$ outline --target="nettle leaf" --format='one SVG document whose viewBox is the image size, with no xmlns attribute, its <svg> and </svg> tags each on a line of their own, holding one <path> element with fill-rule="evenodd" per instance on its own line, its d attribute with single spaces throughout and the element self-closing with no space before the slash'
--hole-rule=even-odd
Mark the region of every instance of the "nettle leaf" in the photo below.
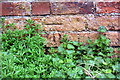
<svg viewBox="0 0 120 80">
<path fill-rule="evenodd" d="M 108 73 L 112 73 L 112 70 L 111 69 L 107 69 L 103 72 Z"/>
<path fill-rule="evenodd" d="M 96 61 L 99 63 L 97 64 L 102 63 L 104 62 L 104 59 L 101 58 L 103 57 L 95 57 L 95 61 Z"/>
<path fill-rule="evenodd" d="M 115 54 L 111 53 L 108 53 L 107 56 L 113 56 Z"/>
<path fill-rule="evenodd" d="M 113 52 L 115 50 L 111 47 L 107 47 L 106 50 L 109 52 Z"/>
<path fill-rule="evenodd" d="M 73 45 L 78 46 L 79 46 L 79 42 L 75 41 L 73 41 Z"/>
<path fill-rule="evenodd" d="M 108 63 L 104 61 L 101 62 L 105 65 L 108 65 Z"/>
<path fill-rule="evenodd" d="M 99 52 L 98 55 L 105 56 L 102 52 Z"/>
<path fill-rule="evenodd" d="M 105 74 L 101 74 L 101 73 L 97 75 L 97 78 L 107 78 Z"/>
<path fill-rule="evenodd" d="M 94 54 L 93 50 L 91 49 L 90 48 L 87 52 L 87 54 Z"/>
<path fill-rule="evenodd" d="M 103 35 L 100 35 L 100 39 L 104 41 L 106 41 L 102 43 L 107 43 L 105 42 L 110 40 L 108 39 Z"/>
<path fill-rule="evenodd" d="M 118 77 L 116 78 L 120 80 L 120 73 L 116 75 Z"/>
<path fill-rule="evenodd" d="M 69 68 L 75 67 L 76 65 L 72 62 L 69 63 L 67 62 L 66 66 Z"/>
<path fill-rule="evenodd" d="M 92 40 L 88 39 L 87 41 L 89 44 L 93 43 Z"/>
<path fill-rule="evenodd" d="M 75 53 L 75 51 L 73 50 L 67 50 L 65 51 L 69 54 Z"/>
<path fill-rule="evenodd" d="M 69 70 L 71 71 L 67 71 L 67 73 L 71 78 L 75 78 L 73 77 L 75 76 L 77 72 L 72 70 L 73 71 Z"/>
<path fill-rule="evenodd" d="M 109 78 L 116 78 L 114 74 L 110 73 L 106 74 L 105 75 Z"/>
<path fill-rule="evenodd" d="M 79 45 L 78 50 L 87 50 L 88 47 L 84 46 L 80 46 Z"/>
<path fill-rule="evenodd" d="M 100 43 L 99 42 L 99 40 L 97 39 L 93 42 L 96 44 Z"/>
<path fill-rule="evenodd" d="M 59 63 L 64 63 L 64 61 L 63 60 L 59 60 Z"/>
<path fill-rule="evenodd" d="M 116 65 L 112 65 L 113 72 L 114 71 L 120 72 L 120 64 L 114 64 Z"/>
<path fill-rule="evenodd" d="M 81 54 L 81 51 L 78 51 L 75 53 L 80 54 Z"/>
<path fill-rule="evenodd" d="M 71 63 L 72 61 L 72 59 L 67 59 L 66 61 L 67 63 Z"/>
<path fill-rule="evenodd" d="M 69 49 L 75 49 L 75 48 L 72 44 L 68 44 L 67 47 Z"/>
<path fill-rule="evenodd" d="M 96 31 L 101 32 L 106 32 L 107 31 L 105 27 L 104 26 L 100 26 L 98 30 Z"/>
<path fill-rule="evenodd" d="M 105 43 L 107 44 L 105 45 L 109 45 L 110 41 L 109 39 L 106 39 Z"/>
<path fill-rule="evenodd" d="M 87 79 L 88 79 L 92 78 L 89 76 L 84 77 Z"/>
<path fill-rule="evenodd" d="M 88 63 L 86 64 L 93 66 L 95 65 L 95 61 L 91 60 L 90 60 L 86 62 Z"/>
<path fill-rule="evenodd" d="M 63 52 L 65 49 L 62 47 L 58 47 L 58 52 Z"/>
<path fill-rule="evenodd" d="M 75 71 L 77 71 L 79 75 L 80 73 L 80 75 L 84 73 L 83 69 L 80 65 L 79 67 L 77 67 L 76 66 Z"/>
</svg>

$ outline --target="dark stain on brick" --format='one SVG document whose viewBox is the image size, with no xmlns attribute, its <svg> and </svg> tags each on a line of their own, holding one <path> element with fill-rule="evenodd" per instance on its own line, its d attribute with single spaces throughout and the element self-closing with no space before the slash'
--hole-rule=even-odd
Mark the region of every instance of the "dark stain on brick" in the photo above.
<svg viewBox="0 0 120 80">
<path fill-rule="evenodd" d="M 78 3 L 78 6 L 80 10 L 79 13 L 84 14 L 90 14 L 94 12 L 94 7 L 93 2 L 87 2 L 83 3 Z"/>
<path fill-rule="evenodd" d="M 94 7 L 93 2 L 79 2 L 81 3 L 77 2 L 53 2 L 55 3 L 51 3 L 51 6 L 52 14 L 86 14 L 93 13 L 93 11 Z"/>
<path fill-rule="evenodd" d="M 79 13 L 79 9 L 76 2 L 53 2 L 55 3 L 51 3 L 51 10 L 52 14 L 74 14 Z"/>
</svg>

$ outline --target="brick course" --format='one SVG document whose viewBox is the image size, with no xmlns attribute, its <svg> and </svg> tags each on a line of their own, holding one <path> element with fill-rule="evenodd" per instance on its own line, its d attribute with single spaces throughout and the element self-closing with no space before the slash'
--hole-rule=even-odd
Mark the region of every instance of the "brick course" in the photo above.
<svg viewBox="0 0 120 80">
<path fill-rule="evenodd" d="M 113 31 L 120 30 L 119 20 L 118 22 L 118 20 L 119 16 L 102 16 L 86 15 L 69 15 L 65 16 L 65 15 L 63 16 L 51 16 L 45 17 L 39 16 L 35 17 L 21 18 L 6 18 L 5 23 L 6 24 L 12 23 L 16 23 L 17 25 L 17 27 L 21 27 L 24 26 L 25 22 L 26 19 L 30 19 L 34 20 L 36 24 L 41 24 L 45 27 L 43 27 L 45 31 L 95 31 L 97 30 L 99 26 L 105 26 L 107 30 Z"/>
</svg>

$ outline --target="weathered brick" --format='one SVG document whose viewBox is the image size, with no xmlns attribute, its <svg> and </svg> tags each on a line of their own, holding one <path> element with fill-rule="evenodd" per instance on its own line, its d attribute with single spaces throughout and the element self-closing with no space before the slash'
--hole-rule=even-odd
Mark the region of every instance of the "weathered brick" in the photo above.
<svg viewBox="0 0 120 80">
<path fill-rule="evenodd" d="M 80 3 L 76 2 L 53 2 L 55 3 L 51 3 L 51 10 L 52 14 L 84 14 L 93 13 L 93 9 L 94 7 L 92 2 L 78 2 Z"/>
<path fill-rule="evenodd" d="M 85 30 L 85 25 L 86 25 L 85 21 L 86 21 L 84 16 L 54 16 L 50 17 L 47 17 L 43 20 L 43 24 L 45 24 L 45 27 L 50 29 L 46 30 L 49 31 L 47 30 L 53 31 L 80 31 Z"/>
<path fill-rule="evenodd" d="M 0 16 L 2 16 L 2 3 L 0 1 Z"/>
<path fill-rule="evenodd" d="M 85 25 L 86 25 L 85 21 L 86 21 L 84 16 L 58 16 L 44 17 L 39 16 L 37 17 L 28 17 L 35 21 L 36 24 L 41 24 L 45 27 L 43 27 L 45 31 L 81 31 L 85 30 Z M 5 23 L 6 24 L 13 23 L 13 22 L 17 24 L 18 27 L 22 27 L 22 24 L 23 26 L 25 21 L 22 20 L 24 19 L 18 18 L 13 18 L 9 19 L 11 18 L 6 18 Z M 26 17 L 25 19 L 27 19 Z"/>
<path fill-rule="evenodd" d="M 57 31 L 81 31 L 86 29 L 87 28 L 89 30 L 97 30 L 99 26 L 105 26 L 107 30 L 120 30 L 119 20 L 119 16 L 102 16 L 86 15 L 81 15 L 75 16 L 76 15 L 72 16 L 53 16 L 45 17 L 43 21 L 43 22 L 46 26 L 46 29 L 48 26 L 48 29 L 45 30 L 49 31 L 48 30 L 52 31 L 56 30 Z"/>
<path fill-rule="evenodd" d="M 83 3 L 79 2 L 78 4 L 79 10 L 80 12 L 78 13 L 83 14 L 89 14 L 94 13 L 94 8 L 95 10 L 93 3 L 94 2 L 85 2 Z"/>
<path fill-rule="evenodd" d="M 2 4 L 0 2 L 0 16 L 2 16 Z"/>
<path fill-rule="evenodd" d="M 65 31 L 66 30 L 64 26 L 62 25 L 44 25 L 44 27 L 43 27 L 45 31 Z"/>
<path fill-rule="evenodd" d="M 120 30 L 119 20 L 119 16 L 96 16 L 92 15 L 92 16 L 87 15 L 86 19 L 87 17 L 86 21 L 87 19 L 87 22 L 88 26 L 87 26 L 89 30 L 97 30 L 99 26 L 105 26 L 107 30 Z"/>
<path fill-rule="evenodd" d="M 76 15 L 72 16 L 54 16 L 44 17 L 41 22 L 44 24 L 45 24 L 45 30 L 48 31 L 79 31 L 86 30 L 87 27 L 88 29 L 89 30 L 97 30 L 99 26 L 105 26 L 107 30 L 120 30 L 119 20 L 119 16 L 102 16 L 86 15 L 81 15 L 75 16 Z"/>
<path fill-rule="evenodd" d="M 28 17 L 33 20 L 34 20 L 36 24 L 41 24 L 45 27 L 43 27 L 45 31 L 87 31 L 85 30 L 95 31 L 97 30 L 99 26 L 104 26 L 108 29 L 106 30 L 120 30 L 119 20 L 118 16 L 102 16 L 86 15 L 71 15 L 66 16 L 53 16 L 43 17 L 39 16 L 35 17 Z M 13 18 L 9 19 L 10 18 L 6 18 L 5 23 L 6 24 L 13 23 L 11 22 L 17 23 L 17 26 L 20 27 L 24 24 L 24 22 L 22 23 L 23 20 L 20 18 L 15 18 L 17 19 Z"/>
<path fill-rule="evenodd" d="M 111 46 L 120 46 L 120 32 L 107 32 L 106 35 L 107 38 L 111 40 Z"/>
<path fill-rule="evenodd" d="M 55 47 L 59 45 L 60 43 L 61 38 L 64 34 L 68 34 L 69 35 L 68 39 L 71 40 L 75 41 L 84 42 L 86 43 L 88 39 L 90 39 L 94 41 L 96 39 L 97 39 L 99 34 L 96 32 L 78 32 L 74 33 L 51 33 L 43 35 L 41 36 L 46 38 L 48 42 L 47 46 L 51 46 Z M 105 33 L 107 38 L 111 40 L 110 46 L 120 46 L 120 38 L 119 37 L 120 33 L 116 32 L 107 32 Z"/>
<path fill-rule="evenodd" d="M 79 13 L 79 9 L 77 3 L 75 2 L 57 2 L 55 3 L 51 3 L 51 6 L 52 14 L 74 14 Z"/>
<path fill-rule="evenodd" d="M 2 14 L 3 16 L 10 15 L 30 15 L 30 3 L 28 2 L 2 2 Z"/>
<path fill-rule="evenodd" d="M 41 15 L 50 14 L 50 3 L 48 2 L 32 2 L 32 15 Z"/>
<path fill-rule="evenodd" d="M 120 13 L 120 2 L 98 2 L 97 5 L 97 13 Z"/>
</svg>

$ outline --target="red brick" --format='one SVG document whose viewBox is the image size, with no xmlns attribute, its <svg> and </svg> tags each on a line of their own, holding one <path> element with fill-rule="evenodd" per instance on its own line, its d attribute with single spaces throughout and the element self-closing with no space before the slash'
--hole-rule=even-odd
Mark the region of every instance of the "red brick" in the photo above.
<svg viewBox="0 0 120 80">
<path fill-rule="evenodd" d="M 105 26 L 107 30 L 120 30 L 119 19 L 119 17 L 117 16 L 96 16 L 92 15 L 92 16 L 87 15 L 86 19 L 87 18 L 88 29 L 91 30 L 97 30 L 99 26 Z"/>
<path fill-rule="evenodd" d="M 85 25 L 86 25 L 85 21 L 85 17 L 83 16 L 49 16 L 51 17 L 47 17 L 43 20 L 43 24 L 45 24 L 45 27 L 47 31 L 80 31 L 85 30 Z"/>
<path fill-rule="evenodd" d="M 0 1 L 0 16 L 2 16 L 2 3 Z"/>
<path fill-rule="evenodd" d="M 3 16 L 10 15 L 30 15 L 30 3 L 28 2 L 2 2 L 2 14 Z"/>
<path fill-rule="evenodd" d="M 32 15 L 41 15 L 50 14 L 50 3 L 48 2 L 32 2 Z"/>
<path fill-rule="evenodd" d="M 78 2 L 80 3 L 76 2 L 53 2 L 55 3 L 51 3 L 51 10 L 52 14 L 80 14 L 78 13 L 83 14 L 93 13 L 93 7 L 94 7 L 92 2 L 86 2 L 88 3 L 84 2 Z"/>
<path fill-rule="evenodd" d="M 107 34 L 106 32 L 106 37 L 111 40 L 111 46 L 120 46 L 120 32 L 108 32 Z"/>
<path fill-rule="evenodd" d="M 97 5 L 97 13 L 120 13 L 120 2 L 98 2 Z"/>
</svg>

